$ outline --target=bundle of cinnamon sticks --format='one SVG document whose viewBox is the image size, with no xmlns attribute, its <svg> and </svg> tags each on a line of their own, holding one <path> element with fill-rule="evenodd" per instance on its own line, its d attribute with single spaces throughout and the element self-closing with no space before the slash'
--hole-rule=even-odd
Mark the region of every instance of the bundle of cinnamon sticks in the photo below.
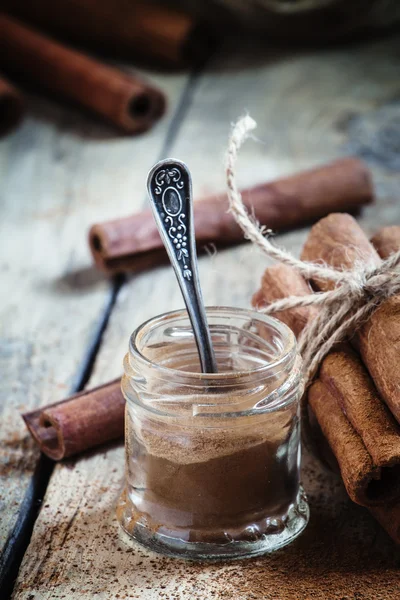
<svg viewBox="0 0 400 600">
<path fill-rule="evenodd" d="M 348 341 L 330 353 L 322 363 L 317 378 L 308 390 L 309 407 L 337 462 L 346 490 L 353 501 L 368 508 L 387 530 L 396 542 L 400 543 L 400 376 L 398 368 L 400 329 L 400 296 L 387 299 Z M 384 228 L 369 241 L 357 223 L 349 214 L 330 214 L 317 223 L 311 230 L 302 252 L 302 260 L 321 261 L 339 269 L 350 269 L 359 261 L 377 264 L 393 252 L 400 250 L 400 227 Z M 312 289 L 325 290 L 330 286 L 321 281 L 306 282 L 299 274 L 287 266 L 278 265 L 265 270 L 260 289 L 253 297 L 253 305 L 259 308 L 284 297 L 309 294 Z M 319 309 L 302 307 L 274 315 L 289 325 L 298 336 Z"/>
</svg>

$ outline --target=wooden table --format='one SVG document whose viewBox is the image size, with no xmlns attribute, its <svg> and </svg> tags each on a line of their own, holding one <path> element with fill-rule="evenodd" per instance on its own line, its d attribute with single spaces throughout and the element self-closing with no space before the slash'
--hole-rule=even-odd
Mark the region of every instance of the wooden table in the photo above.
<svg viewBox="0 0 400 600">
<path fill-rule="evenodd" d="M 93 222 L 132 213 L 146 204 L 145 175 L 156 160 L 169 155 L 186 160 L 193 174 L 195 193 L 216 192 L 224 188 L 223 158 L 231 122 L 247 110 L 258 121 L 257 140 L 247 142 L 240 159 L 240 183 L 246 186 L 355 152 L 368 160 L 374 174 L 378 202 L 364 211 L 360 221 L 368 232 L 400 220 L 400 166 L 399 39 L 393 38 L 316 51 L 277 52 L 246 41 L 239 53 L 236 43 L 227 43 L 201 73 L 150 76 L 169 94 L 169 115 L 152 131 L 140 137 L 120 137 L 72 110 L 38 98 L 30 98 L 31 115 L 17 132 L 0 143 L 1 248 L 2 421 L 0 447 L 1 486 L 0 491 L 3 586 L 10 591 L 16 575 L 15 600 L 68 599 L 213 599 L 357 599 L 386 600 L 400 597 L 398 570 L 400 555 L 389 538 L 365 511 L 349 502 L 339 482 L 308 457 L 304 460 L 303 479 L 309 494 L 312 515 L 308 529 L 292 546 L 257 560 L 217 564 L 198 564 L 168 559 L 128 545 L 121 536 L 113 511 L 123 480 L 123 445 L 116 443 L 53 467 L 39 455 L 24 427 L 18 412 L 65 397 L 71 392 L 112 379 L 122 372 L 122 361 L 132 329 L 148 317 L 183 305 L 173 275 L 168 266 L 121 281 L 109 281 L 93 269 L 86 241 L 87 228 Z M 200 259 L 200 272 L 207 304 L 247 306 L 268 261 L 247 244 Z M 279 236 L 279 243 L 297 253 L 306 235 L 306 229 Z M 19 574 L 12 571 L 22 558 Z"/>
</svg>

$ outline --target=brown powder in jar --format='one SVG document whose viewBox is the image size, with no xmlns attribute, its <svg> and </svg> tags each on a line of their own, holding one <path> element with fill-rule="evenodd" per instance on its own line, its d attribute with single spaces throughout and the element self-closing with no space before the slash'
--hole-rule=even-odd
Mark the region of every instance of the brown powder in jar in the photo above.
<svg viewBox="0 0 400 600">
<path fill-rule="evenodd" d="M 127 480 L 126 497 L 119 510 L 119 519 L 127 531 L 143 539 L 143 530 L 190 542 L 208 542 L 225 544 L 231 540 L 257 540 L 266 532 L 281 532 L 290 506 L 296 502 L 299 486 L 299 426 L 297 401 L 290 401 L 283 406 L 276 407 L 291 388 L 286 369 L 281 367 L 272 374 L 254 377 L 253 370 L 279 358 L 282 348 L 273 353 L 270 333 L 264 354 L 264 339 L 259 330 L 235 328 L 230 324 L 229 332 L 214 332 L 213 342 L 218 351 L 218 385 L 209 387 L 196 381 L 188 383 L 176 373 L 198 373 L 198 358 L 193 339 L 177 343 L 173 350 L 161 341 L 146 347 L 146 356 L 152 363 L 173 369 L 170 377 L 149 377 L 132 386 L 140 401 L 127 401 L 126 418 L 126 450 Z M 125 379 L 128 399 L 131 379 L 136 373 L 132 371 Z M 234 352 L 235 342 L 240 351 Z M 293 365 L 294 376 L 298 372 Z"/>
<path fill-rule="evenodd" d="M 281 518 L 285 516 L 291 504 L 295 502 L 299 484 L 297 447 L 298 425 L 296 408 L 292 406 L 278 412 L 250 417 L 241 417 L 240 426 L 233 426 L 224 418 L 212 428 L 183 427 L 178 419 L 170 418 L 167 422 L 147 417 L 143 420 L 132 419 L 127 408 L 128 503 L 124 510 L 132 510 L 132 528 L 138 519 L 145 517 L 146 526 L 161 533 L 190 541 L 225 542 L 229 539 L 253 539 L 272 527 L 282 528 Z M 266 523 L 267 517 L 273 517 L 275 521 Z"/>
</svg>

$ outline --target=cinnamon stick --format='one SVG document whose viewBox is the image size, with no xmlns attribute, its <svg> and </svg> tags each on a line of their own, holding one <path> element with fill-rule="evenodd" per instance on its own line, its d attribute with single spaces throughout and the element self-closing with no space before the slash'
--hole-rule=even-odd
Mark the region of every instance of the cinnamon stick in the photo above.
<svg viewBox="0 0 400 600">
<path fill-rule="evenodd" d="M 18 90 L 2 77 L 0 77 L 0 137 L 2 137 L 8 133 L 19 124 L 22 119 L 24 111 L 24 104 L 21 95 Z"/>
<path fill-rule="evenodd" d="M 400 226 L 396 225 L 388 226 L 381 229 L 371 238 L 371 242 L 379 255 L 383 259 L 388 258 L 392 254 L 400 250 Z"/>
<path fill-rule="evenodd" d="M 366 370 L 356 355 L 347 346 L 327 355 L 321 366 L 319 378 L 336 403 L 337 409 L 333 409 L 333 400 L 329 400 L 329 410 L 324 405 L 324 397 L 318 402 L 313 395 L 309 395 L 309 400 L 324 433 L 339 463 L 343 480 L 350 498 L 358 504 L 369 506 L 386 503 L 400 496 L 400 428 L 389 411 L 380 398 L 373 383 Z M 352 446 L 357 438 L 357 452 Z M 339 410 L 344 417 L 334 416 Z"/>
<path fill-rule="evenodd" d="M 357 434 L 344 414 L 330 390 L 322 381 L 316 380 L 308 390 L 308 401 L 329 444 L 334 451 L 346 490 L 353 501 L 363 504 L 368 487 L 377 475 L 378 470 L 374 465 L 361 439 Z"/>
<path fill-rule="evenodd" d="M 340 270 L 345 270 L 353 268 L 357 262 L 373 265 L 377 265 L 381 262 L 378 254 L 357 222 L 351 215 L 344 213 L 334 213 L 320 220 L 312 227 L 304 245 L 301 255 L 302 260 L 326 263 Z M 327 281 L 315 281 L 319 289 L 325 290 L 334 288 L 335 284 Z"/>
<path fill-rule="evenodd" d="M 89 57 L 61 45 L 7 16 L 0 13 L 0 64 L 4 70 L 20 77 L 37 87 L 72 101 L 88 109 L 128 133 L 136 133 L 144 131 L 160 118 L 165 109 L 165 97 L 160 91 L 138 79 L 111 67 L 102 64 Z"/>
<path fill-rule="evenodd" d="M 327 165 L 272 182 L 259 185 L 243 192 L 244 201 L 249 210 L 253 210 L 260 223 L 279 230 L 296 227 L 319 218 L 334 210 L 346 209 L 354 210 L 373 200 L 373 188 L 370 173 L 364 163 L 355 158 L 346 158 Z M 96 265 L 108 274 L 126 271 L 137 272 L 166 260 L 166 254 L 151 212 L 145 211 L 135 215 L 103 223 L 93 225 L 89 233 L 89 243 Z M 194 205 L 194 214 L 197 244 L 200 251 L 207 244 L 215 244 L 222 247 L 243 241 L 243 233 L 233 217 L 228 211 L 228 202 L 226 194 L 198 200 Z"/>
<path fill-rule="evenodd" d="M 166 66 L 178 67 L 190 64 L 202 63 L 215 46 L 215 39 L 209 28 L 187 13 L 171 7 L 155 5 L 148 2 L 133 0 L 61 0 L 57 2 L 50 0 L 37 0 L 31 3 L 24 0 L 0 0 L 0 6 L 9 13 L 51 34 L 102 52 L 107 51 L 130 60 L 137 57 L 156 60 Z"/>
<path fill-rule="evenodd" d="M 302 276 L 290 266 L 281 263 L 272 266 L 266 269 L 262 277 L 260 289 L 253 295 L 252 302 L 253 307 L 259 309 L 272 303 L 277 300 L 285 298 L 289 296 L 302 296 L 312 293 L 312 289 Z M 300 307 L 280 312 L 274 316 L 286 324 L 294 333 L 297 338 L 308 322 L 317 314 L 317 309 L 312 306 L 307 307 Z"/>
<path fill-rule="evenodd" d="M 396 419 L 400 422 L 400 372 L 398 368 L 398 360 L 400 348 L 400 296 L 396 296 L 385 301 L 371 316 L 354 337 L 353 341 L 356 345 L 367 368 L 381 396 Z M 379 256 L 357 223 L 351 216 L 344 214 L 332 214 L 314 225 L 303 249 L 302 258 L 306 260 L 321 260 L 338 268 L 347 269 L 352 267 L 357 261 L 364 262 L 374 265 L 379 264 Z M 326 289 L 330 286 L 323 282 L 315 282 L 320 289 Z"/>
<path fill-rule="evenodd" d="M 72 396 L 60 402 L 23 414 L 22 416 L 30 432 L 44 454 L 57 461 L 79 453 L 106 442 L 123 436 L 124 428 L 124 413 L 125 401 L 121 391 L 121 380 L 117 379 L 109 383 Z"/>
</svg>

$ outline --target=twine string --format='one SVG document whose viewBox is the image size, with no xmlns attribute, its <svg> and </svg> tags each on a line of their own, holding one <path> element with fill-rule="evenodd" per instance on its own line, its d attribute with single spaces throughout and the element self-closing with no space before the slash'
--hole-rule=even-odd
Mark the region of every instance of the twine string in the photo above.
<svg viewBox="0 0 400 600">
<path fill-rule="evenodd" d="M 400 292 L 400 251 L 393 254 L 378 265 L 373 265 L 359 261 L 352 270 L 343 271 L 321 264 L 303 261 L 294 257 L 287 251 L 273 244 L 268 238 L 271 231 L 259 225 L 255 218 L 248 213 L 236 183 L 236 166 L 239 149 L 257 124 L 250 116 L 245 116 L 234 125 L 228 145 L 226 164 L 227 190 L 229 201 L 229 210 L 242 230 L 246 238 L 258 247 L 269 257 L 292 267 L 306 279 L 318 279 L 333 283 L 335 287 L 331 291 L 314 293 L 304 296 L 293 296 L 274 302 L 259 310 L 266 314 L 278 313 L 285 310 L 301 307 L 316 306 L 320 308 L 316 318 L 306 325 L 299 338 L 299 349 L 303 358 L 306 387 L 310 384 L 321 362 L 337 343 L 344 340 L 350 332 L 354 332 L 380 305 L 383 301 Z"/>
</svg>

